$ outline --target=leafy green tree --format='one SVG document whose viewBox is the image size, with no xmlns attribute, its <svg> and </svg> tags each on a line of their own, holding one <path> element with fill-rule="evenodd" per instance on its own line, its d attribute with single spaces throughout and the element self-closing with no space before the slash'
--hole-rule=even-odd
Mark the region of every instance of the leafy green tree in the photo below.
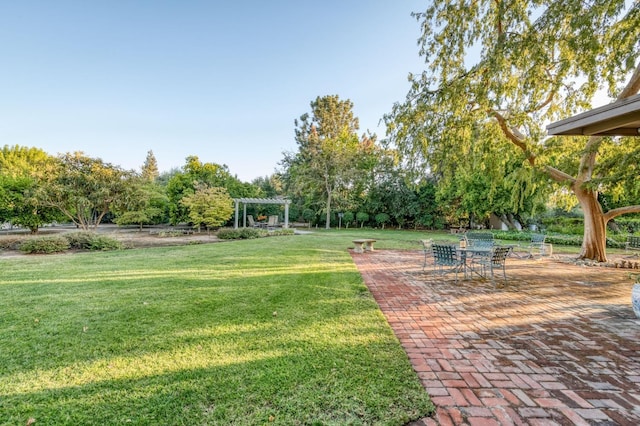
<svg viewBox="0 0 640 426">
<path fill-rule="evenodd" d="M 417 190 L 417 196 L 418 212 L 414 218 L 416 227 L 425 227 L 431 229 L 442 229 L 444 225 L 442 213 L 436 200 L 436 186 L 429 178 L 418 185 Z"/>
<path fill-rule="evenodd" d="M 359 222 L 360 222 L 360 227 L 363 228 L 365 223 L 369 221 L 370 217 L 370 216 L 368 213 L 364 212 L 359 212 L 357 213 L 356 214 L 356 221 Z"/>
<path fill-rule="evenodd" d="M 50 208 L 41 205 L 40 201 L 36 195 L 36 187 L 37 183 L 34 178 L 26 176 L 6 176 L 0 175 L 0 222 L 6 222 L 27 228 L 33 233 L 37 233 L 40 227 L 44 225 L 61 219 L 60 213 L 55 209 Z"/>
<path fill-rule="evenodd" d="M 324 208 L 326 216 L 326 229 L 330 227 L 333 198 L 341 189 L 353 186 L 362 170 L 361 155 L 369 145 L 361 142 L 356 132 L 359 128 L 358 121 L 353 114 L 353 103 L 349 100 L 341 101 L 337 95 L 316 98 L 311 104 L 311 114 L 305 113 L 295 123 L 295 138 L 298 145 L 298 151 L 294 153 L 285 153 L 285 157 L 281 164 L 284 168 L 283 178 L 289 189 L 299 196 L 304 194 L 314 200 L 324 200 Z M 305 207 L 310 207 L 308 202 Z"/>
<path fill-rule="evenodd" d="M 605 146 L 605 139 L 596 137 L 584 138 L 573 162 L 575 168 L 563 170 L 556 166 L 564 161 L 548 154 L 544 125 L 586 108 L 596 91 L 606 84 L 610 94 L 620 100 L 640 91 L 640 67 L 635 63 L 639 55 L 640 9 L 635 1 L 628 8 L 623 0 L 555 0 L 510 2 L 489 0 L 466 2 L 444 0 L 431 3 L 424 12 L 415 14 L 423 31 L 419 41 L 420 54 L 425 57 L 426 69 L 422 74 L 410 77 L 411 85 L 406 102 L 396 104 L 386 119 L 390 138 L 403 156 L 424 169 L 426 164 L 436 175 L 453 164 L 464 165 L 464 152 L 474 142 L 476 129 L 483 123 L 493 122 L 500 131 L 495 142 L 505 147 L 509 146 L 519 150 L 523 173 L 540 173 L 570 189 L 580 204 L 585 215 L 583 244 L 580 257 L 606 261 L 606 222 L 622 214 L 640 211 L 640 206 L 628 206 L 604 211 L 597 198 L 603 188 L 599 177 L 615 178 L 621 169 L 606 169 L 596 161 Z M 632 151 L 633 139 L 622 138 L 618 155 Z"/>
<path fill-rule="evenodd" d="M 204 185 L 199 185 L 195 192 L 182 198 L 181 203 L 189 210 L 189 217 L 193 226 L 198 228 L 199 233 L 203 224 L 208 230 L 212 228 L 221 226 L 231 218 L 234 210 L 233 201 L 225 188 L 217 187 L 207 187 Z"/>
<path fill-rule="evenodd" d="M 166 185 L 167 195 L 169 199 L 169 216 L 172 224 L 185 223 L 190 222 L 188 211 L 184 204 L 181 203 L 182 198 L 193 194 L 196 190 L 196 185 L 201 184 L 211 187 L 218 187 L 225 188 L 232 198 L 253 197 L 259 196 L 259 188 L 249 183 L 243 183 L 236 177 L 231 175 L 226 165 L 221 165 L 213 163 L 202 163 L 197 156 L 190 156 L 186 158 L 186 163 L 182 170 L 173 173 Z"/>
<path fill-rule="evenodd" d="M 353 212 L 349 211 L 345 212 L 344 213 L 343 218 L 343 222 L 347 228 L 354 222 L 355 218 L 355 216 Z"/>
<path fill-rule="evenodd" d="M 129 173 L 116 166 L 106 163 L 101 160 L 85 156 L 82 152 L 62 154 L 54 165 L 48 169 L 36 195 L 43 205 L 59 209 L 66 217 L 83 230 L 96 229 L 104 217 L 114 205 L 118 203 L 125 192 L 127 178 Z"/>
<path fill-rule="evenodd" d="M 40 226 L 62 219 L 57 210 L 43 205 L 37 197 L 37 190 L 40 180 L 48 166 L 54 159 L 39 148 L 17 146 L 4 146 L 0 152 L 0 222 L 9 222 L 15 225 L 22 226 L 30 229 L 32 233 L 36 233 Z"/>
<path fill-rule="evenodd" d="M 273 174 L 273 175 L 255 178 L 251 183 L 260 190 L 260 197 L 272 198 L 278 196 L 283 195 L 283 186 L 281 176 L 278 174 Z"/>
<path fill-rule="evenodd" d="M 38 148 L 33 148 L 16 145 L 12 146 L 6 145 L 0 151 L 0 174 L 4 176 L 27 176 L 36 177 L 41 176 L 46 168 L 46 165 L 52 161 L 52 157 L 42 150 Z"/>
<path fill-rule="evenodd" d="M 148 177 L 142 176 L 131 176 L 126 183 L 123 195 L 115 205 L 113 209 L 116 216 L 114 222 L 119 225 L 138 225 L 142 231 L 143 225 L 162 223 L 166 219 L 165 214 L 168 204 L 168 200 L 164 188 L 153 181 L 149 181 Z"/>
<path fill-rule="evenodd" d="M 390 220 L 390 216 L 386 213 L 379 213 L 374 216 L 377 225 L 382 227 L 383 230 L 385 226 Z"/>
<path fill-rule="evenodd" d="M 523 223 L 526 218 L 544 209 L 544 202 L 549 196 L 549 186 L 541 185 L 537 175 L 522 167 L 523 158 L 517 148 L 501 144 L 499 127 L 494 123 L 485 123 L 481 129 L 476 129 L 469 144 L 460 146 L 461 154 L 459 161 L 464 161 L 464 167 L 460 167 L 458 162 L 443 164 L 439 167 L 438 194 L 438 202 L 450 216 L 467 218 L 471 222 L 469 226 L 481 224 L 488 225 L 491 213 L 499 216 L 514 229 L 516 219 Z"/>
</svg>

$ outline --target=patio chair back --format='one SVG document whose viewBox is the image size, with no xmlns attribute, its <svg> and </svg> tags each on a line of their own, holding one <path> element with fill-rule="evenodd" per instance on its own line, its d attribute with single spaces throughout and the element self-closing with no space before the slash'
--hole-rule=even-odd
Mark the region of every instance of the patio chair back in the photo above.
<svg viewBox="0 0 640 426">
<path fill-rule="evenodd" d="M 532 234 L 531 237 L 531 244 L 537 244 L 539 245 L 544 243 L 546 238 L 546 235 L 542 234 Z"/>
<path fill-rule="evenodd" d="M 494 243 L 494 238 L 492 233 L 488 232 L 468 232 L 465 236 L 467 241 L 467 245 L 474 247 L 485 247 L 489 248 L 493 247 Z"/>
<path fill-rule="evenodd" d="M 513 247 L 510 246 L 501 246 L 495 248 L 493 252 L 490 260 L 484 266 L 489 268 L 491 281 L 495 284 L 494 275 L 494 269 L 502 269 L 503 274 L 503 278 L 505 282 L 507 281 L 506 274 L 506 259 Z"/>
<path fill-rule="evenodd" d="M 423 267 L 423 271 L 424 271 L 426 267 L 428 262 L 428 258 L 433 256 L 432 246 L 433 244 L 433 240 L 431 239 L 423 239 L 425 240 L 421 240 L 421 241 L 423 248 L 424 260 Z"/>
<path fill-rule="evenodd" d="M 455 280 L 457 283 L 457 274 L 463 265 L 460 258 L 457 254 L 455 247 L 451 245 L 439 244 L 432 244 L 433 261 L 434 267 L 434 272 L 444 275 L 445 274 L 451 272 L 455 272 Z"/>
<path fill-rule="evenodd" d="M 267 227 L 272 228 L 277 227 L 278 225 L 278 216 L 276 215 L 270 215 L 268 218 L 268 220 Z"/>
<path fill-rule="evenodd" d="M 249 226 L 252 227 L 256 227 L 256 224 L 252 215 L 247 215 L 247 221 Z"/>
<path fill-rule="evenodd" d="M 529 249 L 529 256 L 532 257 L 534 256 L 534 251 L 538 249 L 539 255 L 543 255 L 545 251 L 545 245 L 546 235 L 542 234 L 535 233 L 531 235 L 531 239 Z"/>
<path fill-rule="evenodd" d="M 512 249 L 511 245 L 502 247 L 496 247 L 492 255 L 491 261 L 494 266 L 504 267 L 507 257 Z"/>
</svg>

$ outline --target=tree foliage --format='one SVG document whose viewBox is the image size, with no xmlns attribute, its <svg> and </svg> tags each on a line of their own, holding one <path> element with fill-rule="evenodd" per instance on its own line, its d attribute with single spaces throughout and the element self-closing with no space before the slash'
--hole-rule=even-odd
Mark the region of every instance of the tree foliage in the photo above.
<svg viewBox="0 0 640 426">
<path fill-rule="evenodd" d="M 420 54 L 425 58 L 426 70 L 419 75 L 410 76 L 411 87 L 405 102 L 397 104 L 386 118 L 390 139 L 405 157 L 420 170 L 430 168 L 436 173 L 466 172 L 459 165 L 464 164 L 465 155 L 478 139 L 477 129 L 485 131 L 487 123 L 500 130 L 487 142 L 503 152 L 484 156 L 484 160 L 500 156 L 513 165 L 521 165 L 517 175 L 522 183 L 535 182 L 534 173 L 544 173 L 553 180 L 567 185 L 576 196 L 585 213 L 585 236 L 581 256 L 604 261 L 605 223 L 623 211 L 610 211 L 606 217 L 597 201 L 600 188 L 594 178 L 602 174 L 596 159 L 603 147 L 601 138 L 583 139 L 581 149 L 576 150 L 576 169 L 562 170 L 553 165 L 565 162 L 563 151 L 554 159 L 548 153 L 544 125 L 586 108 L 597 90 L 605 86 L 611 95 L 622 99 L 640 90 L 640 67 L 635 66 L 639 51 L 640 29 L 640 7 L 636 0 L 627 9 L 624 0 L 555 0 L 506 2 L 493 0 L 463 1 L 446 0 L 431 3 L 425 12 L 414 14 L 423 30 L 419 42 Z M 511 208 L 516 207 L 519 197 L 512 197 Z M 614 175 L 612 169 L 603 174 Z"/>
<path fill-rule="evenodd" d="M 166 217 L 165 213 L 168 208 L 168 200 L 164 188 L 153 181 L 149 181 L 144 175 L 140 176 L 131 176 L 127 180 L 123 194 L 114 206 L 113 210 L 116 216 L 114 222 L 119 225 L 137 225 L 142 229 L 143 225 L 156 224 L 165 222 Z"/>
<path fill-rule="evenodd" d="M 156 157 L 150 149 L 147 154 L 145 161 L 141 169 L 141 177 L 146 180 L 152 182 L 156 181 L 160 176 L 159 172 Z"/>
<path fill-rule="evenodd" d="M 182 198 L 181 203 L 188 209 L 188 213 L 191 223 L 200 230 L 203 225 L 208 229 L 218 227 L 222 225 L 230 219 L 233 213 L 233 201 L 225 188 L 217 187 L 209 187 L 199 184 L 195 192 Z"/>
<path fill-rule="evenodd" d="M 214 163 L 202 163 L 197 156 L 190 156 L 186 158 L 186 162 L 181 171 L 177 171 L 171 175 L 166 187 L 169 200 L 169 215 L 171 223 L 175 224 L 182 223 L 189 223 L 190 221 L 188 210 L 181 200 L 185 197 L 195 193 L 197 185 L 205 185 L 209 187 L 216 187 L 225 188 L 232 198 L 250 197 L 254 197 L 258 196 L 259 191 L 257 187 L 248 183 L 243 183 L 236 177 L 231 175 L 226 165 L 221 165 Z"/>
<path fill-rule="evenodd" d="M 37 196 L 43 205 L 57 208 L 70 220 L 80 228 L 84 230 L 97 228 L 103 218 L 125 193 L 126 181 L 129 173 L 116 166 L 104 162 L 100 159 L 96 159 L 86 156 L 80 152 L 62 154 L 56 163 L 50 168 L 38 190 Z"/>
<path fill-rule="evenodd" d="M 307 197 L 307 205 L 322 200 L 326 218 L 326 227 L 330 228 L 331 212 L 335 195 L 346 188 L 352 188 L 357 185 L 358 180 L 373 157 L 371 153 L 375 136 L 367 135 L 359 139 L 357 132 L 359 128 L 358 120 L 353 113 L 353 103 L 349 100 L 340 100 L 337 95 L 318 97 L 311 103 L 311 114 L 307 113 L 295 120 L 295 139 L 298 145 L 298 152 L 284 153 L 285 157 L 281 164 L 284 168 L 283 177 L 288 189 L 295 194 Z"/>
<path fill-rule="evenodd" d="M 37 190 L 40 180 L 48 166 L 54 159 L 38 148 L 21 147 L 17 146 L 4 146 L 0 153 L 0 222 L 9 222 L 14 225 L 22 226 L 30 229 L 32 233 L 36 233 L 40 226 L 61 219 L 58 210 L 43 205 L 37 195 Z"/>
</svg>

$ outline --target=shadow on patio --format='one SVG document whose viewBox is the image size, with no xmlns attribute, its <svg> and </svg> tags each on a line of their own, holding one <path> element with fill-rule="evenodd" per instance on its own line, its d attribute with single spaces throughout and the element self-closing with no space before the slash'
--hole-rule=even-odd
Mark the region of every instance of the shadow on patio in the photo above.
<svg viewBox="0 0 640 426">
<path fill-rule="evenodd" d="M 640 321 L 635 318 L 630 302 L 632 283 L 628 271 L 608 268 L 584 267 L 549 259 L 541 260 L 507 259 L 508 283 L 495 288 L 491 282 L 479 280 L 460 280 L 455 285 L 452 277 L 434 277 L 429 269 L 422 271 L 422 254 L 417 251 L 378 251 L 352 256 L 366 283 L 406 351 L 414 368 L 437 408 L 436 416 L 418 421 L 413 425 L 450 424 L 543 424 L 577 425 L 605 424 L 640 425 Z"/>
</svg>

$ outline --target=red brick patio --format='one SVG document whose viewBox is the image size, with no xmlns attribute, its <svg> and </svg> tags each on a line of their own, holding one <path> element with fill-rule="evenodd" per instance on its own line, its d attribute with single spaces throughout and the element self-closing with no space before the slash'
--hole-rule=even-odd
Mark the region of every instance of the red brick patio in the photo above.
<svg viewBox="0 0 640 426">
<path fill-rule="evenodd" d="M 414 368 L 438 409 L 433 417 L 419 420 L 411 425 L 640 425 L 640 320 L 635 319 L 630 302 L 632 283 L 628 271 L 607 268 L 583 267 L 548 259 L 538 260 L 507 259 L 509 283 L 495 288 L 490 282 L 479 280 L 460 280 L 455 284 L 452 277 L 444 279 L 422 271 L 422 254 L 417 251 L 381 251 L 352 255 L 366 283 L 404 348 Z"/>
</svg>

